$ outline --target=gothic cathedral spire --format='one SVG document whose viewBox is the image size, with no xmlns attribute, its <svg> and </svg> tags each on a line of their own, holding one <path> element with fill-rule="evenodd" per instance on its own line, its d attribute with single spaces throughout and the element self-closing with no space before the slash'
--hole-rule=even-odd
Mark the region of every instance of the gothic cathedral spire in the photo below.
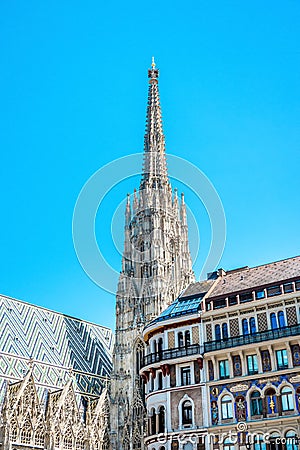
<svg viewBox="0 0 300 450">
<path fill-rule="evenodd" d="M 162 127 L 161 111 L 158 87 L 158 71 L 153 59 L 151 67 L 148 71 L 149 87 L 145 138 L 144 143 L 144 162 L 139 191 L 134 191 L 132 202 L 128 194 L 125 213 L 124 246 L 121 271 L 116 296 L 116 320 L 115 343 L 111 381 L 112 408 L 111 416 L 112 450 L 143 450 L 144 418 L 143 386 L 138 372 L 143 364 L 144 344 L 141 337 L 144 326 L 161 313 L 194 279 L 188 242 L 188 234 L 185 204 L 183 194 L 179 203 L 176 189 L 173 194 L 168 177 L 165 150 L 165 140 Z"/>
<path fill-rule="evenodd" d="M 146 185 L 153 188 L 160 187 L 168 184 L 167 170 L 165 150 L 165 139 L 162 126 L 162 118 L 159 94 L 158 82 L 159 72 L 155 65 L 154 58 L 152 58 L 152 67 L 148 71 L 149 84 L 148 99 L 146 123 L 146 131 L 144 141 L 144 160 L 143 173 L 140 187 L 145 189 Z"/>
</svg>

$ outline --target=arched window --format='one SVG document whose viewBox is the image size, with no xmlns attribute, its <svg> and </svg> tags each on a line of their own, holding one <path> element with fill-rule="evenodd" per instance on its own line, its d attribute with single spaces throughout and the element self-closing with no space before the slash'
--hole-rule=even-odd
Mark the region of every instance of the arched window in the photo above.
<svg viewBox="0 0 300 450">
<path fill-rule="evenodd" d="M 286 440 L 286 450 L 298 450 L 297 439 L 296 433 L 293 431 L 291 430 L 287 432 L 285 436 Z"/>
<path fill-rule="evenodd" d="M 227 340 L 228 338 L 228 327 L 227 323 L 223 323 L 222 326 L 222 336 L 224 340 Z"/>
<path fill-rule="evenodd" d="M 256 333 L 256 326 L 255 319 L 256 318 L 252 317 L 250 319 L 250 333 L 252 334 Z"/>
<path fill-rule="evenodd" d="M 64 435 L 63 440 L 63 446 L 64 450 L 72 450 L 73 448 L 73 438 L 72 431 L 70 427 L 68 427 Z"/>
<path fill-rule="evenodd" d="M 20 435 L 20 439 L 21 443 L 28 444 L 32 443 L 31 442 L 32 436 L 32 428 L 31 423 L 29 418 L 27 417 L 24 422 L 22 427 Z"/>
<path fill-rule="evenodd" d="M 192 420 L 192 404 L 190 400 L 187 400 L 182 403 L 182 425 L 192 425 L 193 421 Z"/>
<path fill-rule="evenodd" d="M 184 450 L 193 450 L 194 448 L 192 442 L 186 442 L 185 444 L 184 442 L 183 449 Z"/>
<path fill-rule="evenodd" d="M 76 438 L 75 449 L 78 450 L 84 450 L 85 444 L 84 434 L 83 431 L 81 431 L 77 434 Z"/>
<path fill-rule="evenodd" d="M 220 341 L 221 339 L 221 332 L 220 325 L 218 324 L 216 325 L 215 326 L 215 339 L 216 341 Z"/>
<path fill-rule="evenodd" d="M 262 415 L 263 411 L 262 403 L 262 399 L 260 394 L 259 391 L 255 391 L 251 393 L 250 400 L 250 404 L 251 416 Z"/>
<path fill-rule="evenodd" d="M 259 434 L 254 436 L 254 450 L 266 450 L 266 445 L 265 441 L 264 436 Z"/>
<path fill-rule="evenodd" d="M 152 353 L 156 353 L 157 351 L 157 344 L 155 338 L 152 342 Z"/>
<path fill-rule="evenodd" d="M 294 402 L 293 393 L 292 389 L 288 386 L 285 387 L 281 389 L 281 397 L 282 411 L 293 411 L 294 409 Z"/>
<path fill-rule="evenodd" d="M 34 437 L 34 444 L 37 446 L 44 446 L 45 440 L 45 434 L 44 429 L 42 424 L 40 423 L 35 430 Z"/>
<path fill-rule="evenodd" d="M 139 374 L 139 372 L 143 365 L 144 357 L 144 345 L 141 340 L 138 340 L 136 343 L 135 347 L 136 363 L 136 374 Z"/>
<path fill-rule="evenodd" d="M 165 429 L 165 409 L 162 405 L 159 409 L 159 414 L 158 429 L 158 433 L 164 433 Z"/>
<path fill-rule="evenodd" d="M 276 315 L 275 313 L 271 313 L 270 315 L 271 325 L 271 329 L 276 330 L 274 329 L 278 329 L 278 327 Z"/>
<path fill-rule="evenodd" d="M 269 438 L 269 448 L 272 450 L 283 450 L 283 446 L 281 442 L 282 439 L 280 435 L 275 432 L 271 434 Z"/>
<path fill-rule="evenodd" d="M 156 415 L 155 410 L 153 407 L 151 411 L 150 422 L 150 435 L 152 435 L 156 434 Z"/>
<path fill-rule="evenodd" d="M 183 334 L 184 333 L 180 332 L 178 334 L 178 347 L 180 348 L 184 347 L 184 341 Z"/>
<path fill-rule="evenodd" d="M 158 390 L 161 390 L 163 387 L 163 376 L 161 371 L 159 371 L 158 374 Z"/>
<path fill-rule="evenodd" d="M 272 414 L 277 413 L 276 396 L 275 390 L 272 388 L 268 388 L 265 393 L 265 397 L 267 402 L 267 412 L 268 414 Z"/>
<path fill-rule="evenodd" d="M 243 335 L 247 335 L 249 334 L 248 321 L 247 319 L 243 319 L 242 322 Z"/>
<path fill-rule="evenodd" d="M 188 331 L 185 331 L 185 346 L 189 346 L 191 343 L 190 331 L 186 330 Z"/>
<path fill-rule="evenodd" d="M 279 328 L 282 328 L 286 326 L 285 320 L 284 313 L 283 311 L 279 311 L 277 315 L 278 319 Z"/>
<path fill-rule="evenodd" d="M 160 361 L 162 357 L 163 345 L 163 339 L 161 338 L 159 338 L 157 343 L 157 347 L 158 357 Z"/>
<path fill-rule="evenodd" d="M 59 448 L 60 446 L 60 431 L 58 427 L 55 427 L 54 438 L 54 446 L 55 448 Z"/>
<path fill-rule="evenodd" d="M 222 397 L 221 402 L 221 409 L 222 419 L 232 419 L 233 417 L 233 411 L 232 400 L 230 396 L 228 395 L 226 395 Z"/>
<path fill-rule="evenodd" d="M 10 423 L 10 431 L 9 435 L 10 441 L 15 442 L 17 441 L 18 433 L 18 427 L 17 422 L 15 418 L 14 416 Z"/>
</svg>

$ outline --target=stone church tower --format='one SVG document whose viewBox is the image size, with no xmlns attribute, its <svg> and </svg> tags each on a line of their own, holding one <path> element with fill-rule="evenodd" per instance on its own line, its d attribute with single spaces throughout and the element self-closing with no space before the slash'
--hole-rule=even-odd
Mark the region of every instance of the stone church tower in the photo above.
<svg viewBox="0 0 300 450">
<path fill-rule="evenodd" d="M 163 311 L 194 279 L 188 241 L 188 232 L 185 203 L 183 193 L 179 203 L 176 189 L 173 194 L 168 176 L 165 149 L 165 138 L 163 133 L 158 84 L 158 71 L 153 60 L 152 67 L 148 71 L 149 87 L 145 137 L 144 142 L 144 160 L 142 176 L 138 192 L 134 192 L 132 203 L 128 194 L 125 216 L 125 240 L 121 274 L 119 280 L 116 298 L 116 330 L 111 387 L 112 404 L 111 409 L 111 438 L 113 450 L 142 450 L 145 423 L 144 416 L 143 387 L 138 373 L 144 357 L 144 346 L 141 335 L 144 326 Z"/>
</svg>

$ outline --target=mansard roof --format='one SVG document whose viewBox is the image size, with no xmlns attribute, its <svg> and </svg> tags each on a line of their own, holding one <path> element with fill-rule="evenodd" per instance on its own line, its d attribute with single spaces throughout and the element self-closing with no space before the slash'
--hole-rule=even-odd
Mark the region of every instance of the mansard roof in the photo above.
<svg viewBox="0 0 300 450">
<path fill-rule="evenodd" d="M 218 284 L 216 283 L 208 298 L 227 295 L 241 291 L 247 290 L 269 285 L 287 280 L 295 279 L 300 277 L 300 256 L 295 257 L 258 266 L 252 268 L 246 267 L 225 272 L 226 271 L 219 271 L 220 275 Z"/>
<path fill-rule="evenodd" d="M 204 296 L 208 299 L 232 294 L 273 284 L 294 279 L 300 279 L 300 256 L 295 257 L 250 268 L 246 266 L 238 269 L 234 269 L 226 272 L 222 268 L 210 275 L 208 280 L 192 283 L 188 286 L 178 298 L 155 319 L 146 326 L 146 329 L 156 323 L 179 317 L 195 314 L 201 310 L 201 303 Z"/>
</svg>

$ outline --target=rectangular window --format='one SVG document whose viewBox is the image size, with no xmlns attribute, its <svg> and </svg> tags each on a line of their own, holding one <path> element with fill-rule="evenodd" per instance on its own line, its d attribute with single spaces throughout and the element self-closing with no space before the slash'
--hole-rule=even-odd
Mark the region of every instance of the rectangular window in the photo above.
<svg viewBox="0 0 300 450">
<path fill-rule="evenodd" d="M 257 290 L 255 294 L 256 295 L 256 299 L 261 299 L 265 298 L 265 292 L 262 288 L 262 290 Z"/>
<path fill-rule="evenodd" d="M 240 294 L 240 303 L 243 303 L 248 302 L 253 300 L 252 292 L 245 292 L 247 293 Z"/>
<path fill-rule="evenodd" d="M 294 288 L 293 290 L 293 284 L 291 283 L 286 283 L 283 285 L 284 293 L 288 293 L 293 292 Z"/>
<path fill-rule="evenodd" d="M 190 367 L 184 367 L 182 368 L 181 369 L 181 385 L 190 385 L 191 383 L 191 372 Z"/>
<path fill-rule="evenodd" d="M 282 391 L 281 395 L 282 409 L 284 411 L 293 411 L 294 409 L 293 393 L 292 392 L 290 388 L 284 388 Z"/>
<path fill-rule="evenodd" d="M 281 290 L 280 285 L 278 285 L 276 286 L 268 287 L 267 289 L 267 293 L 268 297 L 272 297 L 273 296 L 279 295 L 281 294 Z"/>
<path fill-rule="evenodd" d="M 234 296 L 230 296 L 228 299 L 228 302 L 229 306 L 232 306 L 237 304 L 238 302 L 237 297 L 235 294 Z"/>
<path fill-rule="evenodd" d="M 219 361 L 219 369 L 220 379 L 225 379 L 230 377 L 229 367 L 229 363 L 228 360 L 221 360 L 223 361 Z"/>
<path fill-rule="evenodd" d="M 300 289 L 300 280 L 299 280 L 295 282 L 295 287 L 298 292 Z"/>
<path fill-rule="evenodd" d="M 217 299 L 219 300 L 214 300 L 214 309 L 217 309 L 226 307 L 226 299 Z"/>
<path fill-rule="evenodd" d="M 228 419 L 232 419 L 233 417 L 233 411 L 232 402 L 229 396 L 225 396 L 224 400 L 221 401 L 221 407 L 222 419 L 226 420 Z"/>
<path fill-rule="evenodd" d="M 255 354 L 253 355 L 248 355 L 247 358 L 247 362 L 248 374 L 250 375 L 257 374 L 258 372 L 258 368 L 257 355 Z"/>
<path fill-rule="evenodd" d="M 288 361 L 287 350 L 285 349 L 281 349 L 283 350 L 277 350 L 276 353 L 277 366 L 278 370 L 288 368 Z"/>
</svg>

